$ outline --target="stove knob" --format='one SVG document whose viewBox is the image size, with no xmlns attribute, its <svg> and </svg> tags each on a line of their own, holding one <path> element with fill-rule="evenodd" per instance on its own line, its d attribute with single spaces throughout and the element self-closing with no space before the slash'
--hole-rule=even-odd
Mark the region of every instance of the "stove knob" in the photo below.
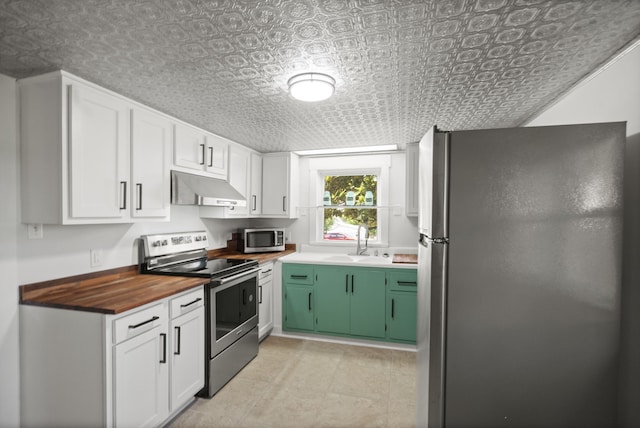
<svg viewBox="0 0 640 428">
<path fill-rule="evenodd" d="M 203 235 L 202 238 L 203 241 L 206 241 L 207 240 L 207 236 L 205 235 Z"/>
<path fill-rule="evenodd" d="M 152 247 L 156 247 L 160 246 L 160 241 L 153 241 L 151 244 Z"/>
<path fill-rule="evenodd" d="M 166 239 L 162 241 L 161 245 L 164 246 L 168 245 L 168 239 L 167 241 Z"/>
</svg>

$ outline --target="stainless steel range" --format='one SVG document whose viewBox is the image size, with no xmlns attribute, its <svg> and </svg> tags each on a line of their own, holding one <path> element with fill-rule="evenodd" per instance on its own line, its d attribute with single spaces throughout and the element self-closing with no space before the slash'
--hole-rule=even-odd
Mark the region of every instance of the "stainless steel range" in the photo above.
<svg viewBox="0 0 640 428">
<path fill-rule="evenodd" d="M 218 258 L 207 260 L 207 234 L 203 231 L 182 233 L 147 235 L 141 237 L 140 254 L 140 273 L 210 278 L 210 282 L 205 288 L 206 325 L 205 330 L 205 386 L 198 396 L 211 397 L 258 354 L 258 301 L 257 296 L 259 269 L 257 261 L 251 260 L 237 260 Z"/>
</svg>

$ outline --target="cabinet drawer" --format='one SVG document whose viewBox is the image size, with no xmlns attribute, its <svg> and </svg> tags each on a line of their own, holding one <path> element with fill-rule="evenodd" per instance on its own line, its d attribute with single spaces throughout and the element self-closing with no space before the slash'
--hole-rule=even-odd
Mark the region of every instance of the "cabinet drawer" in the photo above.
<svg viewBox="0 0 640 428">
<path fill-rule="evenodd" d="M 204 305 L 204 292 L 202 286 L 196 290 L 190 292 L 186 294 L 171 299 L 170 304 L 170 316 L 172 320 L 181 315 L 192 311 Z"/>
<path fill-rule="evenodd" d="M 114 333 L 114 343 L 117 344 L 126 340 L 137 336 L 156 327 L 166 323 L 166 304 L 159 304 L 143 310 L 141 310 L 113 321 L 114 325 L 113 329 Z"/>
<path fill-rule="evenodd" d="M 396 291 L 417 291 L 417 270 L 411 269 L 397 269 L 394 271 L 389 273 L 390 285 L 390 289 Z"/>
<path fill-rule="evenodd" d="M 313 274 L 314 273 L 313 266 L 309 265 L 297 264 L 283 264 L 283 280 L 285 283 L 289 283 L 309 285 L 313 285 L 314 281 Z"/>
</svg>

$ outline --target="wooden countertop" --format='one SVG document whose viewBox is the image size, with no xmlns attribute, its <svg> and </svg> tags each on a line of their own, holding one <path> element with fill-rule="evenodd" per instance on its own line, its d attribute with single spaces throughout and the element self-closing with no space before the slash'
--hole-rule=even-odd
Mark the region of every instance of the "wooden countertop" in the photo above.
<svg viewBox="0 0 640 428">
<path fill-rule="evenodd" d="M 207 283 L 207 278 L 198 278 L 175 276 L 144 274 L 138 274 L 138 266 L 129 266 L 104 271 L 23 285 L 19 288 L 21 304 L 112 314 L 117 314 Z M 262 263 L 271 261 L 288 254 L 295 252 L 295 244 L 287 245 L 284 252 L 246 254 L 225 248 L 210 250 L 208 254 L 209 258 L 252 259 Z"/>
<path fill-rule="evenodd" d="M 261 264 L 272 261 L 284 256 L 296 252 L 296 244 L 285 244 L 285 251 L 278 252 L 256 253 L 247 254 L 227 248 L 216 249 L 208 251 L 208 257 L 212 258 L 216 257 L 220 258 L 237 259 L 245 260 L 247 259 L 256 260 Z"/>
<path fill-rule="evenodd" d="M 110 314 L 117 314 L 207 283 L 207 279 L 160 275 L 138 274 L 136 265 L 93 273 L 20 286 L 20 303 L 23 304 Z"/>
</svg>

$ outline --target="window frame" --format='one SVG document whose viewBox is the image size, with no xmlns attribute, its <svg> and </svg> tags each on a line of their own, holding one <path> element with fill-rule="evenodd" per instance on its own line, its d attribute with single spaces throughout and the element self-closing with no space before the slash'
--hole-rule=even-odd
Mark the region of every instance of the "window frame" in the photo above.
<svg viewBox="0 0 640 428">
<path fill-rule="evenodd" d="M 323 201 L 325 176 L 352 175 L 376 175 L 378 180 L 376 200 L 378 205 L 372 206 L 357 206 L 351 208 L 377 209 L 377 240 L 368 243 L 372 247 L 388 247 L 389 217 L 389 187 L 391 158 L 388 154 L 379 155 L 361 155 L 333 157 L 323 157 L 311 158 L 309 162 L 310 180 L 310 201 L 313 208 L 310 213 L 309 230 L 309 243 L 315 245 L 339 246 L 350 247 L 356 245 L 354 241 L 339 242 L 324 239 L 324 206 Z"/>
</svg>

